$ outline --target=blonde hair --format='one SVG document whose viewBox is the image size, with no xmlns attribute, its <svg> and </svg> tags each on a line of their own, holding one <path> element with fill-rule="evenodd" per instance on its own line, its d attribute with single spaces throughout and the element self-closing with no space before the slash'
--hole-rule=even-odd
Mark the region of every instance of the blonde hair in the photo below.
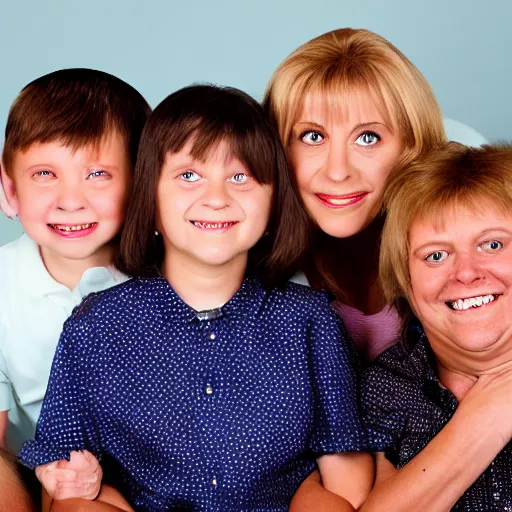
<svg viewBox="0 0 512 512">
<path fill-rule="evenodd" d="M 411 159 L 446 140 L 440 109 L 431 88 L 421 73 L 400 51 L 384 38 L 368 30 L 344 28 L 326 33 L 302 45 L 284 60 L 276 70 L 268 83 L 263 102 L 266 109 L 276 123 L 285 149 L 289 145 L 292 128 L 297 114 L 301 111 L 305 97 L 312 93 L 319 93 L 339 104 L 344 96 L 355 90 L 362 90 L 381 101 L 402 136 L 405 159 Z"/>
<path fill-rule="evenodd" d="M 409 235 L 414 222 L 427 218 L 437 225 L 442 225 L 444 218 L 458 208 L 469 208 L 479 211 L 484 211 L 490 207 L 507 215 L 512 213 L 512 145 L 506 144 L 481 146 L 481 148 L 470 148 L 456 142 L 451 142 L 403 168 L 397 168 L 390 174 L 383 200 L 387 215 L 382 234 L 380 257 L 380 276 L 382 288 L 387 302 L 398 309 L 405 323 L 412 317 L 411 297 L 412 293 L 409 270 Z"/>
<path fill-rule="evenodd" d="M 390 122 L 402 139 L 403 151 L 395 164 L 402 166 L 434 148 L 447 142 L 441 112 L 432 90 L 421 73 L 400 51 L 384 38 L 368 30 L 344 28 L 326 33 L 306 43 L 297 49 L 280 64 L 269 81 L 265 94 L 263 104 L 267 113 L 276 124 L 285 149 L 289 149 L 293 125 L 310 95 L 318 95 L 327 101 L 332 112 L 350 101 L 350 94 L 362 92 L 367 94 L 387 111 Z M 304 269 L 308 277 L 316 279 L 316 286 L 329 289 L 341 302 L 346 300 L 344 287 L 339 278 L 339 261 L 327 261 L 332 248 L 333 240 L 318 229 L 310 218 L 311 240 L 308 253 L 304 257 Z M 380 228 L 374 239 L 369 240 L 366 258 L 372 274 L 376 276 Z M 294 175 L 291 182 L 297 186 Z"/>
</svg>

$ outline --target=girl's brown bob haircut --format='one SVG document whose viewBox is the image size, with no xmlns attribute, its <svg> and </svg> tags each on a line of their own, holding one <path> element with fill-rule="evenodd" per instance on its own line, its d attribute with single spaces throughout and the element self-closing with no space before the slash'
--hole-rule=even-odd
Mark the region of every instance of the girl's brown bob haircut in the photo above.
<svg viewBox="0 0 512 512">
<path fill-rule="evenodd" d="M 298 226 L 305 226 L 305 216 L 290 181 L 285 153 L 276 130 L 266 117 L 260 105 L 248 95 L 236 89 L 211 85 L 197 85 L 184 88 L 170 95 L 157 106 L 150 118 L 142 135 L 126 222 L 122 235 L 120 254 L 118 264 L 120 269 L 129 275 L 157 276 L 164 257 L 163 244 L 160 237 L 155 236 L 156 202 L 156 191 L 161 171 L 167 154 L 179 152 L 188 141 L 192 141 L 191 156 L 204 162 L 221 141 L 226 141 L 234 155 L 247 167 L 258 182 L 273 185 L 272 205 L 266 234 L 249 252 L 248 275 L 256 275 L 267 285 L 274 286 L 287 280 L 296 269 L 298 260 L 306 245 L 307 232 Z"/>
<path fill-rule="evenodd" d="M 471 148 L 454 142 L 450 142 L 420 159 L 402 168 L 397 168 L 390 174 L 384 197 L 384 203 L 387 214 L 382 236 L 380 258 L 380 277 L 384 294 L 388 303 L 396 307 L 401 315 L 404 329 L 402 334 L 405 338 L 407 326 L 414 315 L 412 305 L 412 292 L 409 269 L 409 236 L 415 222 L 426 219 L 441 227 L 446 217 L 455 213 L 458 208 L 467 208 L 484 212 L 490 209 L 506 216 L 512 215 L 512 144 L 488 145 L 477 148 Z"/>
<path fill-rule="evenodd" d="M 12 105 L 9 113 L 5 131 L 5 142 L 2 158 L 6 173 L 11 176 L 13 162 L 17 152 L 27 150 L 32 144 L 62 141 L 64 145 L 79 148 L 90 144 L 97 145 L 112 130 L 118 131 L 125 139 L 132 163 L 134 167 L 140 136 L 151 110 L 147 102 L 137 90 L 117 77 L 101 71 L 77 68 L 59 70 L 41 77 L 28 84 L 20 93 Z"/>
</svg>

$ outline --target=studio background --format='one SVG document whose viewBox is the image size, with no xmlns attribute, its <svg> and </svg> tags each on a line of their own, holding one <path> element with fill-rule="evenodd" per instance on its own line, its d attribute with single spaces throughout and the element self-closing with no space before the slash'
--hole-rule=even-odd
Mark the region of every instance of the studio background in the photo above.
<svg viewBox="0 0 512 512">
<path fill-rule="evenodd" d="M 342 27 L 367 28 L 387 38 L 412 60 L 432 85 L 445 116 L 462 122 L 474 128 L 491 141 L 512 140 L 512 57 L 512 2 L 508 0 L 433 0 L 418 2 L 403 0 L 369 1 L 341 0 L 249 0 L 188 1 L 150 0 L 0 0 L 0 109 L 1 145 L 9 106 L 22 87 L 37 77 L 60 68 L 85 67 L 100 69 L 115 74 L 137 88 L 153 106 L 174 90 L 195 82 L 210 82 L 238 87 L 260 100 L 266 83 L 277 65 L 300 44 L 326 31 Z M 19 224 L 0 215 L 0 246 L 22 233 Z"/>
</svg>

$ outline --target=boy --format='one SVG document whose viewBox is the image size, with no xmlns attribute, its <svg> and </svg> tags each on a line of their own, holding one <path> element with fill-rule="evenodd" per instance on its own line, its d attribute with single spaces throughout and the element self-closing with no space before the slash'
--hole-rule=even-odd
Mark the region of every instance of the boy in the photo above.
<svg viewBox="0 0 512 512">
<path fill-rule="evenodd" d="M 33 436 L 44 396 L 55 350 L 64 321 L 87 294 L 115 285 L 127 278 L 113 268 L 119 232 L 124 219 L 125 207 L 140 136 L 150 110 L 148 104 L 138 92 L 120 79 L 103 72 L 84 69 L 69 69 L 55 72 L 37 79 L 23 89 L 11 108 L 7 122 L 2 160 L 2 180 L 7 201 L 13 213 L 17 214 L 25 232 L 20 238 L 0 249 L 0 446 L 16 453 L 23 442 Z"/>
</svg>

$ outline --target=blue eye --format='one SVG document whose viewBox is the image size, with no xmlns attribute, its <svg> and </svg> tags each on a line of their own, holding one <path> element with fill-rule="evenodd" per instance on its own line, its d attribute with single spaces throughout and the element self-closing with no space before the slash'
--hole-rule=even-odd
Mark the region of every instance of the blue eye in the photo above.
<svg viewBox="0 0 512 512">
<path fill-rule="evenodd" d="M 499 241 L 495 240 L 491 240 L 491 241 L 484 242 L 481 246 L 483 250 L 490 252 L 496 252 L 500 250 L 503 246 L 503 244 Z"/>
<path fill-rule="evenodd" d="M 249 176 L 247 174 L 243 173 L 238 173 L 234 175 L 228 180 L 234 183 L 238 183 L 240 184 L 245 183 L 249 180 Z"/>
<path fill-rule="evenodd" d="M 109 176 L 107 172 L 103 170 L 99 169 L 93 171 L 88 174 L 86 179 L 89 179 L 101 177 L 107 177 Z"/>
<path fill-rule="evenodd" d="M 317 131 L 310 130 L 301 134 L 300 139 L 307 144 L 314 145 L 320 144 L 324 139 L 323 135 Z"/>
<path fill-rule="evenodd" d="M 190 182 L 194 182 L 198 181 L 201 177 L 196 173 L 193 171 L 185 171 L 179 176 L 185 181 Z"/>
<path fill-rule="evenodd" d="M 380 136 L 374 132 L 370 131 L 366 131 L 360 135 L 359 136 L 356 140 L 356 144 L 357 144 L 361 146 L 372 146 L 374 145 L 381 140 Z"/>
<path fill-rule="evenodd" d="M 431 263 L 439 263 L 445 260 L 448 256 L 448 255 L 447 251 L 437 251 L 428 255 L 425 259 L 427 261 Z"/>
</svg>

